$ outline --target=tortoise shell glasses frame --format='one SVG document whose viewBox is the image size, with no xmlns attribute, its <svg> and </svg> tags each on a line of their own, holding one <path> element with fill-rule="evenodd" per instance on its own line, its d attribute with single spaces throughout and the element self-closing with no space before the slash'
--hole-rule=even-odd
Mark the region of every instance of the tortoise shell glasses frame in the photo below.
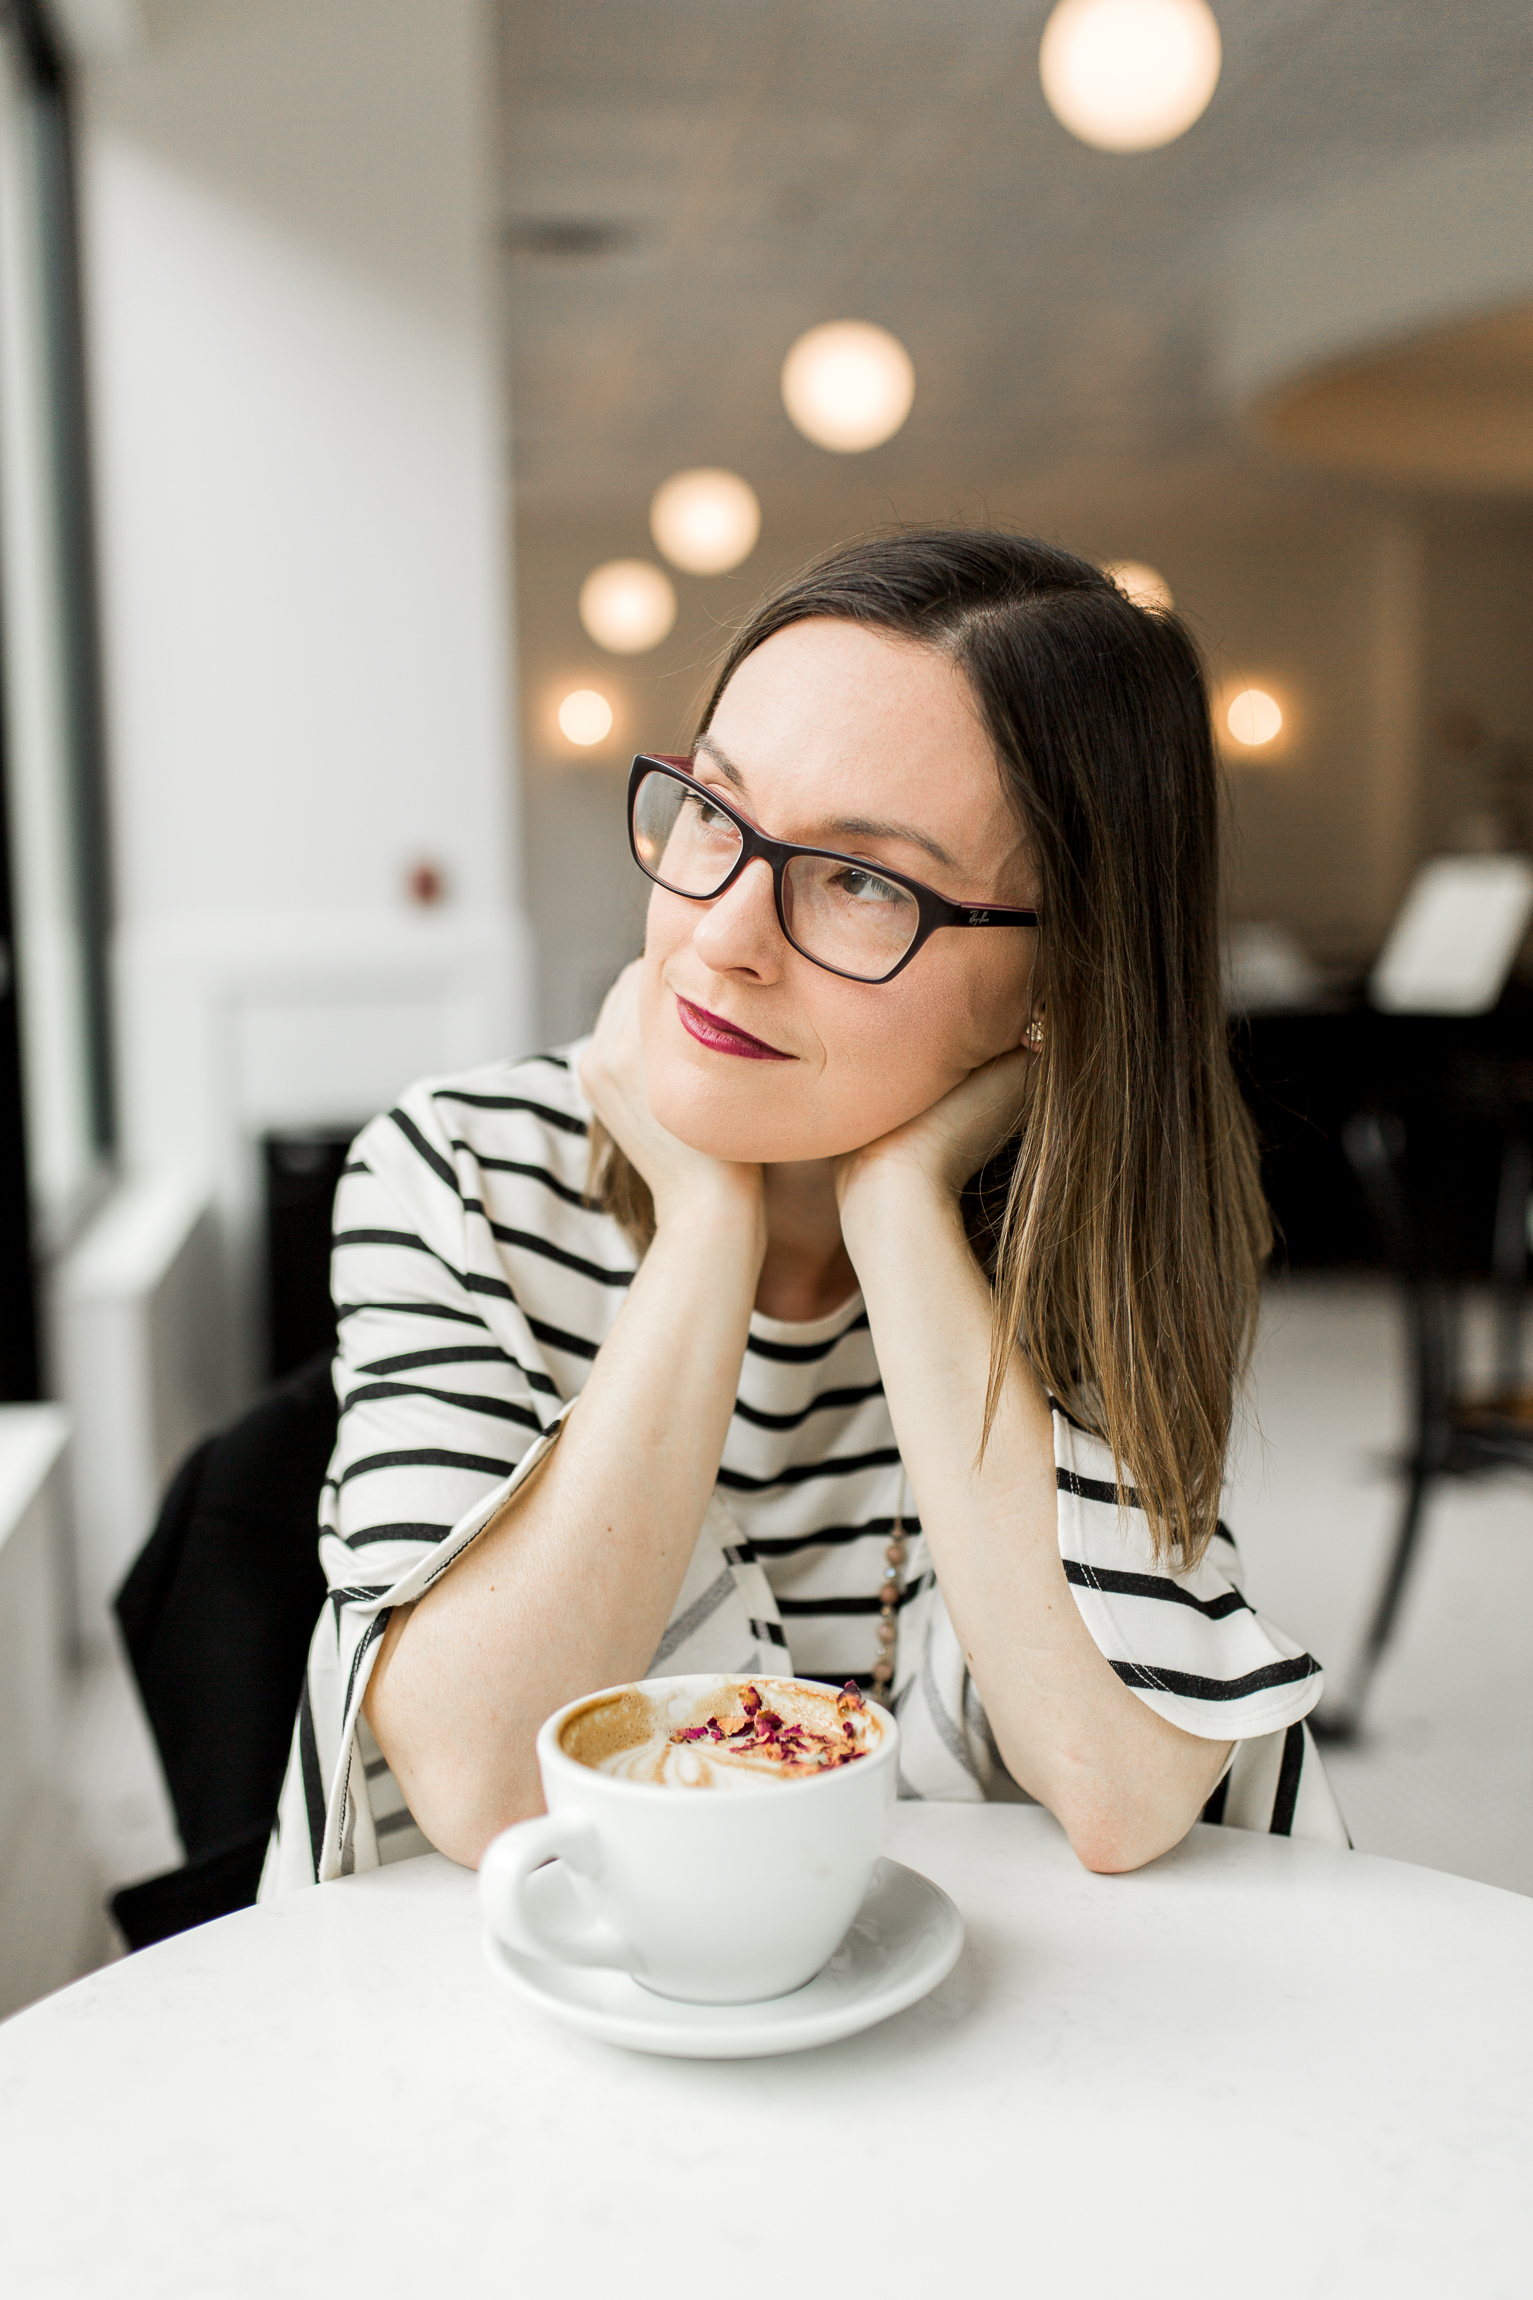
<svg viewBox="0 0 1533 2300">
<path fill-rule="evenodd" d="M 627 808 L 630 848 L 640 869 L 655 883 L 687 900 L 713 901 L 728 890 L 755 859 L 765 860 L 772 874 L 776 912 L 780 928 L 791 947 L 815 965 L 844 978 L 878 984 L 890 981 L 910 964 L 933 933 L 944 927 L 1038 927 L 1040 920 L 1037 910 L 988 904 L 954 902 L 904 873 L 848 853 L 769 838 L 714 788 L 700 782 L 693 773 L 691 760 L 664 754 L 638 754 L 633 760 L 629 775 Z M 815 863 L 840 865 L 870 883 L 891 886 L 913 901 L 917 913 L 908 939 L 893 963 L 876 972 L 861 972 L 816 954 L 794 932 L 785 884 L 791 866 L 801 857 Z M 677 814 L 690 796 L 733 825 L 740 849 L 715 883 L 706 889 L 676 885 L 644 858 L 638 817 L 641 791 L 654 775 L 678 784 Z"/>
</svg>

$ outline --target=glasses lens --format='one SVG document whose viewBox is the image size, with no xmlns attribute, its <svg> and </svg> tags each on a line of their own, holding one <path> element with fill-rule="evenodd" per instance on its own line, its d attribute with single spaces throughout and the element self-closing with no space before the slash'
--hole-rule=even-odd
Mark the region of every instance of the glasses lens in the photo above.
<svg viewBox="0 0 1533 2300">
<path fill-rule="evenodd" d="M 867 980 L 879 980 L 890 972 L 907 953 L 918 931 L 920 914 L 916 898 L 905 888 L 849 861 L 800 855 L 793 859 L 784 875 L 784 904 L 791 937 L 804 954 L 841 972 Z"/>
<path fill-rule="evenodd" d="M 633 840 L 643 870 L 665 887 L 688 896 L 709 897 L 719 889 L 738 859 L 742 841 L 735 823 L 694 789 L 667 774 L 651 770 L 638 785 L 633 804 Z"/>
</svg>

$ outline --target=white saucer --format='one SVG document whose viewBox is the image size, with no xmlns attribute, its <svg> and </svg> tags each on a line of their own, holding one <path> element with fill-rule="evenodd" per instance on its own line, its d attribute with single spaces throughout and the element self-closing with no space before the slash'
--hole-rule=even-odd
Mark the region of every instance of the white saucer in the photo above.
<svg viewBox="0 0 1533 2300">
<path fill-rule="evenodd" d="M 715 2059 L 785 2054 L 826 2043 L 868 2028 L 921 1999 L 949 1974 L 964 1944 L 964 1922 L 951 1899 L 926 1877 L 890 1859 L 880 1859 L 854 1924 L 829 1962 L 810 1982 L 786 1997 L 740 2006 L 691 2005 L 655 1996 L 624 1973 L 522 1957 L 486 1931 L 483 1944 L 492 1972 L 556 2018 L 606 2041 L 655 2054 Z"/>
</svg>

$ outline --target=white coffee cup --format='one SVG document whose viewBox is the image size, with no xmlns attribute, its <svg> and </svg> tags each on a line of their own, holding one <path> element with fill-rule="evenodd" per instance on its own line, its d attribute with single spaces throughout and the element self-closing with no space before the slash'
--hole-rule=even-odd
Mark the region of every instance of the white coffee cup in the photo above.
<svg viewBox="0 0 1533 2300">
<path fill-rule="evenodd" d="M 866 1714 L 867 1754 L 818 1774 L 774 1781 L 746 1792 L 658 1785 L 607 1774 L 571 1756 L 560 1740 L 568 1721 L 597 1704 L 646 1695 L 663 1717 L 694 1717 L 710 1697 L 753 1683 L 771 1704 L 774 1688 L 835 1698 L 826 1685 L 764 1677 L 682 1676 L 609 1689 L 568 1704 L 544 1722 L 535 1743 L 548 1813 L 504 1830 L 487 1848 L 480 1866 L 480 1905 L 493 1934 L 520 1955 L 565 1964 L 619 1968 L 659 1995 L 686 2001 L 732 2005 L 782 1996 L 809 1981 L 840 1945 L 861 1903 L 883 1844 L 897 1779 L 898 1726 L 891 1714 L 870 1704 Z M 533 1874 L 551 1860 L 561 1864 L 587 1923 L 561 1922 L 546 1880 Z"/>
</svg>

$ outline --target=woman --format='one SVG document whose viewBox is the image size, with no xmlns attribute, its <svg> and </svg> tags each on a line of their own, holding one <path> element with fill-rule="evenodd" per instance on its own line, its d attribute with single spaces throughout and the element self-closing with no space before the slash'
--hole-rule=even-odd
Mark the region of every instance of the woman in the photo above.
<svg viewBox="0 0 1533 2300">
<path fill-rule="evenodd" d="M 1217 1499 L 1268 1236 L 1250 1130 L 1228 1067 L 1216 966 L 1217 787 L 1205 694 L 1189 639 L 1075 557 L 992 532 L 920 531 L 842 548 L 763 605 L 730 647 L 689 760 L 634 763 L 630 835 L 652 885 L 644 956 L 621 977 L 585 1046 L 416 1088 L 360 1137 L 337 1199 L 340 1428 L 320 1540 L 333 1598 L 317 1629 L 266 1891 L 434 1846 L 469 1864 L 503 1825 L 542 1808 L 532 1744 L 541 1719 L 580 1692 L 663 1669 L 788 1671 L 873 1685 L 901 1714 L 906 1794 L 1040 1799 L 1091 1869 L 1128 1870 L 1177 1844 L 1198 1816 L 1346 1840 L 1301 1720 L 1320 1695 L 1318 1666 L 1245 1606 Z"/>
</svg>

